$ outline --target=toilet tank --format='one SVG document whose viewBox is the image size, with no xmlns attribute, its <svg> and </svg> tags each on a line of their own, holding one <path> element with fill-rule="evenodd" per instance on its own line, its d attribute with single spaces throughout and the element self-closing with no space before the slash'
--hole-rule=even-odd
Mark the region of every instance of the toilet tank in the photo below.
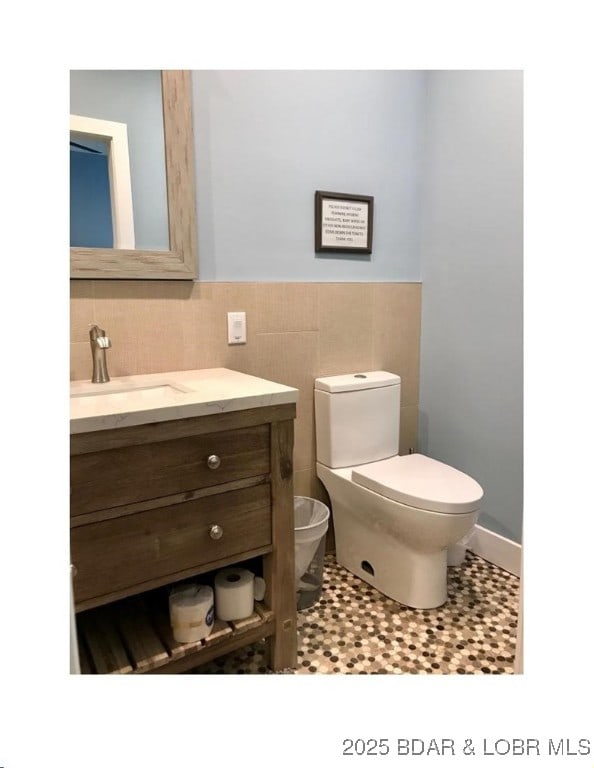
<svg viewBox="0 0 594 768">
<path fill-rule="evenodd" d="M 316 379 L 314 392 L 317 460 L 330 468 L 341 468 L 381 460 L 398 454 L 399 444 L 400 401 L 401 380 L 399 376 L 385 371 L 366 372 L 326 377 Z"/>
</svg>

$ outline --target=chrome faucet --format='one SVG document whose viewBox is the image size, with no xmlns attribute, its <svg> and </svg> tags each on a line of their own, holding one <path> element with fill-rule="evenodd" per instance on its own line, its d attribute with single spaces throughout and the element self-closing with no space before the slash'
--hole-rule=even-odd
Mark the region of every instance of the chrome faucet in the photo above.
<svg viewBox="0 0 594 768">
<path fill-rule="evenodd" d="M 93 363 L 93 368 L 92 383 L 105 383 L 111 381 L 107 369 L 106 354 L 105 350 L 111 347 L 111 340 L 106 336 L 105 331 L 100 328 L 96 325 L 92 325 L 89 332 Z"/>
</svg>

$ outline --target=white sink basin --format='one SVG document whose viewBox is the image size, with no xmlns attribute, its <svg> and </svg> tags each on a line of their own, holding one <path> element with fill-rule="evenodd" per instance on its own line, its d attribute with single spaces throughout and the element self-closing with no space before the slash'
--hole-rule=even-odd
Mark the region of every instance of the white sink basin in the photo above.
<svg viewBox="0 0 594 768">
<path fill-rule="evenodd" d="M 82 397 L 103 397 L 121 394 L 138 393 L 150 393 L 146 396 L 160 396 L 174 393 L 175 392 L 186 392 L 190 391 L 186 388 L 169 384 L 159 384 L 143 386 L 136 386 L 132 384 L 130 386 L 107 389 L 105 385 L 98 385 L 97 389 L 89 390 L 82 392 L 71 393 L 71 397 L 77 398 Z"/>
</svg>

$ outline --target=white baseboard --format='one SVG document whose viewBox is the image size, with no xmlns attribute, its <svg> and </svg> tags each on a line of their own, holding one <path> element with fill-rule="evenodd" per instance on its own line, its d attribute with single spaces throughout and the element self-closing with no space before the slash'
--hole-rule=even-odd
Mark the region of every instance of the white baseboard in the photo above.
<svg viewBox="0 0 594 768">
<path fill-rule="evenodd" d="M 467 548 L 475 554 L 520 578 L 521 568 L 521 545 L 481 526 L 476 525 Z"/>
</svg>

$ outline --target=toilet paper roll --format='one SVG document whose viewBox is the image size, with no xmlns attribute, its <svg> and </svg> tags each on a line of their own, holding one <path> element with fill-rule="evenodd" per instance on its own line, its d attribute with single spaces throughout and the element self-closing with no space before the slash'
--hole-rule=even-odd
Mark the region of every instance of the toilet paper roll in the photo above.
<svg viewBox="0 0 594 768">
<path fill-rule="evenodd" d="M 254 598 L 263 599 L 265 587 L 263 579 L 256 577 L 249 570 L 240 568 L 227 568 L 218 572 L 215 577 L 215 610 L 218 618 L 225 621 L 237 620 L 248 617 L 254 612 Z"/>
<path fill-rule="evenodd" d="M 190 584 L 172 588 L 169 597 L 170 621 L 174 638 L 179 643 L 197 642 L 210 634 L 214 621 L 214 595 L 212 587 L 198 584 Z"/>
</svg>

